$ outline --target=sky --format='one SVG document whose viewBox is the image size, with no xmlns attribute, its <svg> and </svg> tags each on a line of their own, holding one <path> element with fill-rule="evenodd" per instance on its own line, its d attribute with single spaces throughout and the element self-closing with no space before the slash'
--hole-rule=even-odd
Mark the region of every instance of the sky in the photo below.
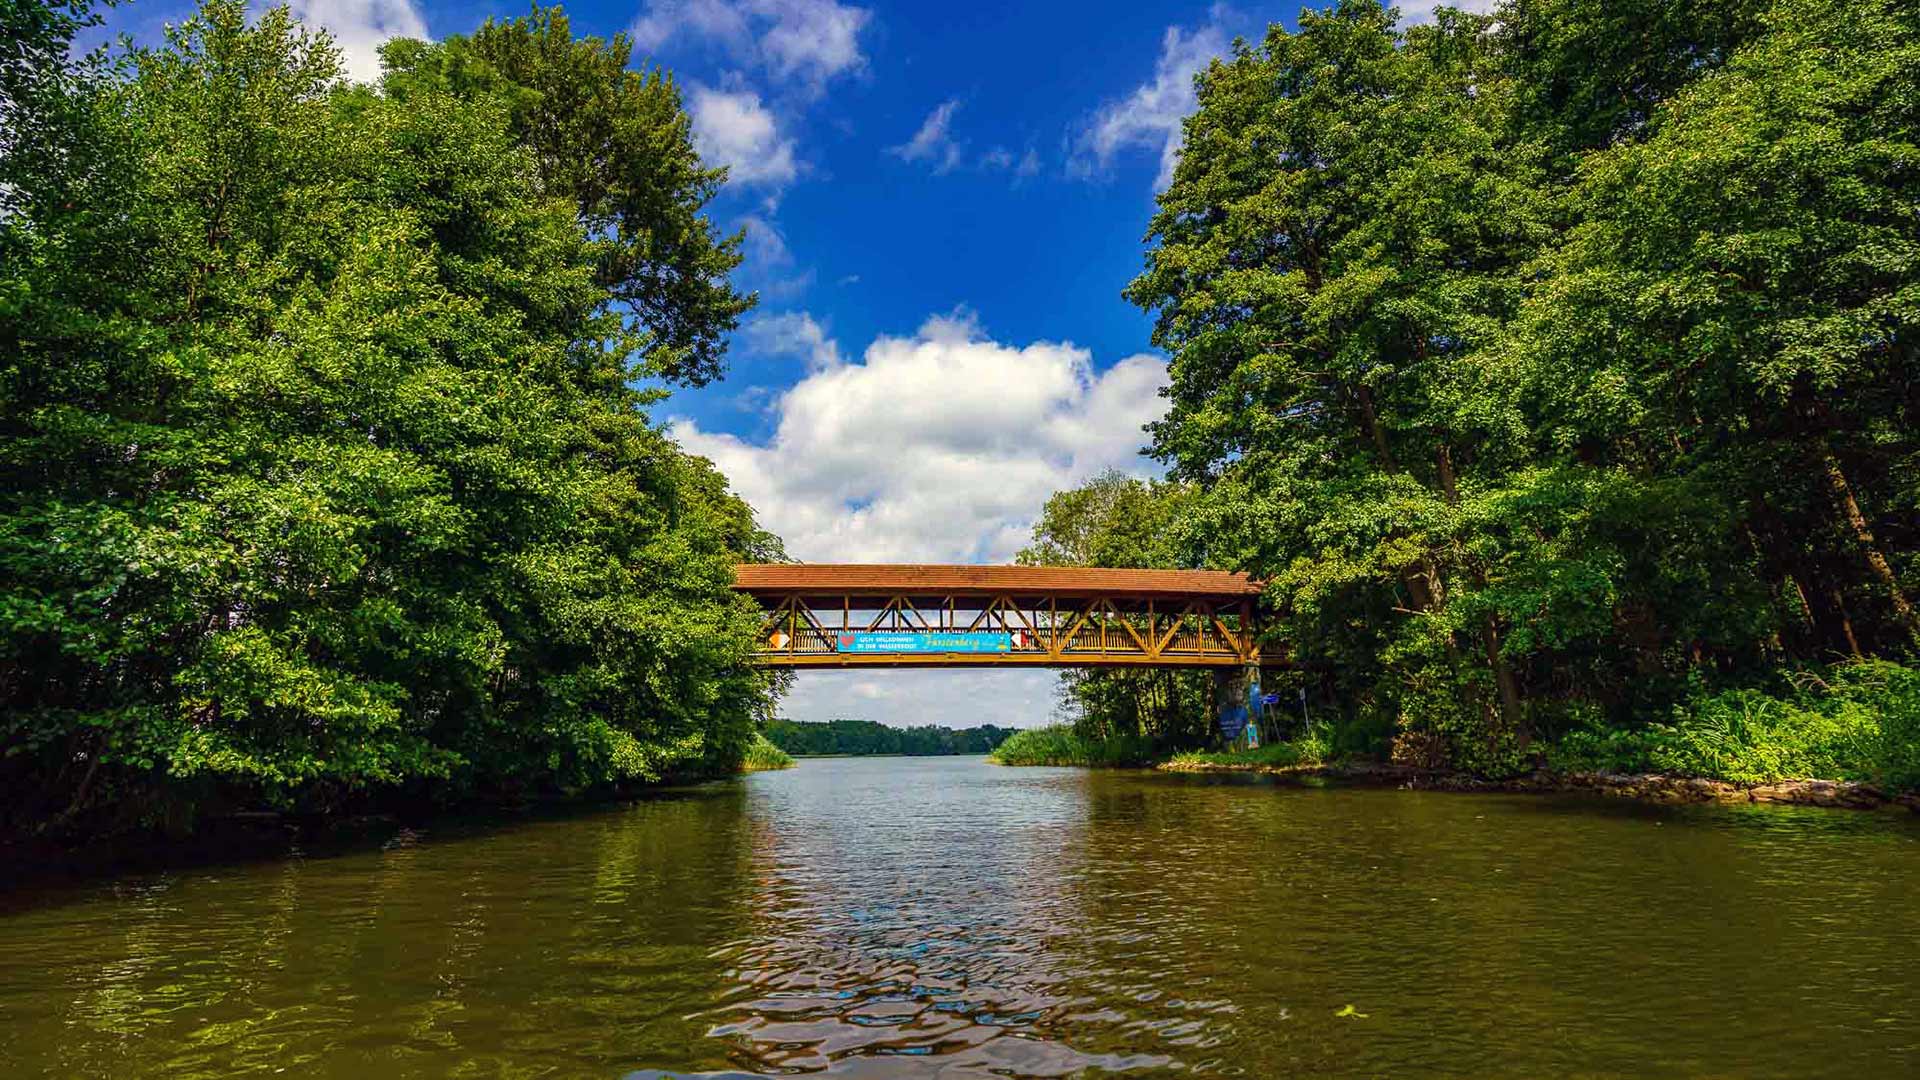
<svg viewBox="0 0 1920 1080">
<path fill-rule="evenodd" d="M 1142 426 L 1163 414 L 1166 360 L 1150 343 L 1151 319 L 1120 295 L 1143 266 L 1146 225 L 1179 152 L 1180 119 L 1193 108 L 1192 75 L 1239 37 L 1258 42 L 1271 22 L 1295 25 L 1299 1 L 1229 6 L 1157 2 L 865 4 L 825 0 L 588 0 L 565 5 L 576 34 L 630 34 L 637 64 L 668 68 L 681 87 L 702 157 L 731 171 L 709 214 L 726 231 L 745 230 L 744 261 L 734 280 L 760 298 L 732 340 L 727 378 L 701 390 L 678 390 L 655 411 L 685 447 L 714 461 L 796 559 L 818 562 L 1008 562 L 1024 543 L 1046 497 L 1109 468 L 1153 476 Z M 1036 726 L 1055 717 L 1055 675 L 1042 670 L 878 671 L 801 672 L 782 712 L 794 720 L 857 718 L 900 724 Z M 336 35 L 352 78 L 376 79 L 381 41 L 469 32 L 487 17 L 524 14 L 524 3 L 453 4 L 432 0 L 291 0 L 293 14 Z M 108 27 L 148 44 L 192 9 L 186 0 L 135 0 L 108 13 Z"/>
</svg>

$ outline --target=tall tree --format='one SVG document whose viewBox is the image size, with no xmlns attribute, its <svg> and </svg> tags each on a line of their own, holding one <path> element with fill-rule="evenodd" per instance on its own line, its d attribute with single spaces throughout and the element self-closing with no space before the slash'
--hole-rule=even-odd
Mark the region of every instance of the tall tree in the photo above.
<svg viewBox="0 0 1920 1080">
<path fill-rule="evenodd" d="M 673 382 L 701 386 L 723 373 L 725 338 L 754 299 L 735 292 L 726 276 L 740 263 L 740 235 L 721 239 L 703 210 L 727 174 L 702 162 L 691 144 L 690 123 L 671 75 L 661 70 L 630 71 L 631 43 L 627 36 L 576 38 L 562 10 L 536 6 L 530 15 L 501 22 L 490 19 L 471 36 L 452 35 L 431 45 L 405 39 L 385 46 L 386 92 L 397 100 L 432 91 L 505 105 L 513 138 L 531 153 L 540 192 L 572 202 L 591 241 L 597 282 L 646 335 L 640 350 L 648 373 Z"/>
<path fill-rule="evenodd" d="M 0 271 L 0 425 L 0 694 L 0 775 L 13 825 L 174 819 L 195 808 L 263 801 L 323 808 L 368 792 L 570 789 L 732 764 L 765 714 L 772 683 L 749 667 L 756 613 L 730 590 L 734 561 L 778 549 L 707 463 L 687 456 L 646 415 L 654 339 L 630 333 L 608 265 L 608 238 L 573 198 L 554 195 L 514 121 L 511 94 L 346 86 L 333 45 L 274 8 L 250 24 L 240 0 L 211 0 L 158 49 L 134 52 L 130 73 L 80 85 L 69 144 L 89 152 L 43 156 L 19 185 L 20 211 L 0 221 L 11 257 Z M 697 206 L 712 174 L 670 171 L 651 197 L 663 207 Z M 672 320 L 717 329 L 726 316 L 660 294 Z"/>
<path fill-rule="evenodd" d="M 1180 164 L 1151 226 L 1147 268 L 1127 294 L 1156 315 L 1155 340 L 1172 355 L 1171 409 L 1152 430 L 1155 452 L 1202 491 L 1187 519 L 1188 558 L 1246 569 L 1270 581 L 1295 655 L 1329 662 L 1352 709 L 1396 719 L 1409 751 L 1491 770 L 1524 764 L 1532 737 L 1592 723 L 1642 725 L 1700 683 L 1771 684 L 1782 670 L 1843 655 L 1910 656 L 1914 647 L 1914 259 L 1915 17 L 1909 5 L 1800 0 L 1730 4 L 1512 0 L 1488 19 L 1443 11 L 1432 26 L 1396 29 L 1394 14 L 1369 3 L 1340 2 L 1202 72 Z"/>
<path fill-rule="evenodd" d="M 1267 575 L 1300 615 L 1304 655 L 1330 650 L 1346 670 L 1384 658 L 1401 669 L 1396 707 L 1440 720 L 1463 709 L 1486 729 L 1524 740 L 1527 723 L 1504 638 L 1510 629 L 1496 605 L 1468 601 L 1493 581 L 1496 557 L 1471 535 L 1472 504 L 1489 481 L 1522 461 L 1516 417 L 1473 393 L 1481 377 L 1478 353 L 1520 298 L 1516 271 L 1543 233 L 1536 153 L 1505 138 L 1508 87 L 1496 77 L 1486 48 L 1488 20 L 1451 13 L 1400 38 L 1391 13 L 1363 0 L 1349 0 L 1324 13 L 1304 12 L 1296 34 L 1274 27 L 1261 49 L 1242 48 L 1200 77 L 1200 111 L 1187 122 L 1184 156 L 1151 226 L 1148 266 L 1127 295 L 1157 313 L 1155 342 L 1173 354 L 1170 414 L 1153 428 L 1156 454 L 1213 491 L 1208 528 L 1228 563 Z M 1310 626 L 1344 627 L 1355 617 L 1389 630 L 1354 655 Z"/>
</svg>

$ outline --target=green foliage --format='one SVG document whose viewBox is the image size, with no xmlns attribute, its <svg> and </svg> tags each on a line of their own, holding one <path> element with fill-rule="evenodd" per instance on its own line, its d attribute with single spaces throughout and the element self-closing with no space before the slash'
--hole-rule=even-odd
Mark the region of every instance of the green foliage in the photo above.
<svg viewBox="0 0 1920 1080">
<path fill-rule="evenodd" d="M 1656 772 L 1712 777 L 1746 785 L 1801 778 L 1865 779 L 1858 770 L 1873 760 L 1879 739 L 1878 719 L 1869 710 L 1844 706 L 1828 711 L 1803 707 L 1753 690 L 1733 690 L 1697 699 L 1680 710 L 1673 725 L 1657 725 L 1649 734 L 1649 757 Z"/>
<path fill-rule="evenodd" d="M 1551 766 L 1567 771 L 1652 772 L 1755 784 L 1810 778 L 1854 780 L 1881 784 L 1892 790 L 1920 790 L 1920 671 L 1881 660 L 1841 664 L 1819 673 L 1802 673 L 1780 694 L 1752 688 L 1698 692 L 1673 710 L 1671 721 L 1629 731 L 1592 724 L 1563 736 L 1549 757 Z"/>
<path fill-rule="evenodd" d="M 1181 568 L 1189 565 L 1178 543 L 1180 522 L 1192 512 L 1194 490 L 1185 485 L 1142 481 L 1110 470 L 1081 486 L 1056 493 L 1048 499 L 1029 545 L 1017 555 L 1021 565 L 1074 565 L 1131 568 Z M 1176 745 L 1199 745 L 1211 737 L 1212 687 L 1210 674 L 1204 671 L 1067 669 L 1060 673 L 1060 704 L 1078 734 L 1094 742 L 1138 738 Z"/>
<path fill-rule="evenodd" d="M 694 150 L 677 86 L 667 71 L 628 71 L 633 46 L 627 36 L 575 38 L 561 9 L 536 7 L 530 15 L 501 22 L 490 19 L 470 37 L 454 35 L 432 45 L 403 39 L 384 48 L 386 96 L 398 102 L 431 101 L 439 94 L 493 102 L 506 110 L 507 127 L 515 143 L 529 151 L 537 193 L 573 203 L 586 237 L 594 280 L 646 335 L 636 349 L 641 371 L 672 381 L 701 386 L 722 374 L 725 336 L 754 302 L 735 293 L 725 276 L 740 263 L 740 235 L 721 240 L 702 209 L 725 179 L 726 169 L 704 166 Z"/>
<path fill-rule="evenodd" d="M 336 48 L 274 8 L 250 24 L 238 0 L 215 0 L 122 66 L 76 63 L 40 81 L 38 115 L 60 153 L 8 154 L 0 187 L 19 202 L 0 222 L 0 603 L 0 779 L 12 828 L 177 820 L 193 806 L 259 802 L 314 808 L 430 782 L 437 793 L 567 790 L 734 767 L 769 708 L 774 683 L 749 667 L 756 612 L 730 589 L 734 561 L 778 550 L 707 462 L 685 455 L 648 417 L 636 376 L 676 373 L 697 382 L 739 304 L 686 282 L 734 265 L 699 213 L 715 179 L 695 162 L 670 82 L 625 74 L 623 46 L 565 41 L 565 22 L 543 12 L 503 30 L 507 44 L 392 45 L 408 66 L 379 89 L 342 84 Z M 533 93 L 600 101 L 618 132 L 603 139 L 535 136 L 523 112 Z M 483 79 L 439 78 L 436 58 L 473 49 L 510 68 Z M 574 190 L 602 166 L 613 179 L 607 192 Z M 30 54 L 30 64 L 69 63 L 55 47 Z"/>
<path fill-rule="evenodd" d="M 1299 742 L 1271 742 L 1252 750 L 1222 751 L 1183 751 L 1170 756 L 1169 763 L 1175 766 L 1208 765 L 1212 766 L 1286 768 L 1325 763 L 1328 759 L 1325 744 L 1312 739 Z"/>
<path fill-rule="evenodd" d="M 769 741 L 764 735 L 758 735 L 747 747 L 740 766 L 741 770 L 747 772 L 777 770 L 791 768 L 796 764 L 792 756 L 785 750 Z"/>
<path fill-rule="evenodd" d="M 1014 733 L 1013 729 L 985 725 L 959 730 L 933 725 L 898 728 L 876 722 L 841 719 L 823 722 L 799 722 L 777 719 L 767 724 L 766 737 L 789 753 L 806 756 L 837 755 L 904 755 L 908 756 L 973 755 L 988 754 Z"/>
<path fill-rule="evenodd" d="M 1041 766 L 1123 767 L 1148 765 L 1160 757 L 1161 749 L 1152 740 L 1141 736 L 1116 736 L 1102 739 L 1086 738 L 1069 726 L 1056 725 L 1017 731 L 992 752 L 989 760 L 1002 765 Z"/>
<path fill-rule="evenodd" d="M 1890 767 L 1865 732 L 1900 710 L 1860 696 L 1859 713 L 1777 697 L 1779 672 L 1816 669 L 1842 656 L 1902 661 L 1920 641 L 1912 594 L 1920 576 L 1920 217 L 1913 212 L 1913 163 L 1920 158 L 1920 10 L 1891 0 L 1509 1 L 1488 17 L 1446 11 L 1432 25 L 1403 28 L 1371 0 L 1343 0 L 1207 67 L 1178 167 L 1151 223 L 1146 265 L 1127 295 L 1155 317 L 1154 341 L 1172 357 L 1168 415 L 1151 427 L 1154 453 L 1171 466 L 1179 507 L 1135 542 L 1158 565 L 1223 566 L 1264 578 L 1278 615 L 1273 644 L 1326 675 L 1321 695 L 1346 713 L 1329 730 L 1373 731 L 1392 718 L 1396 758 L 1505 775 L 1553 759 L 1678 763 L 1752 776 L 1817 766 L 1855 775 Z M 1060 558 L 1128 556 L 1125 543 L 1095 549 L 1101 528 L 1044 521 L 1034 549 Z M 1061 506 L 1061 517 L 1098 521 L 1109 496 L 1090 491 Z M 1687 718 L 1650 743 L 1649 720 Z"/>
</svg>

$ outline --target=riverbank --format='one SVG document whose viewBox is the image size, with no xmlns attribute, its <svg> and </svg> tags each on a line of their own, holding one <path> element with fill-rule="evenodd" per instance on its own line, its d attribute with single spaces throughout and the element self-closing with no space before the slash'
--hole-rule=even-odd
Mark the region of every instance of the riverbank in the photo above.
<svg viewBox="0 0 1920 1080">
<path fill-rule="evenodd" d="M 234 799 L 196 808 L 195 814 L 104 830 L 72 829 L 0 833 L 0 881 L 12 885 L 59 879 L 81 880 L 131 872 L 276 858 L 298 851 L 351 850 L 407 831 L 489 824 L 501 825 L 600 812 L 614 806 L 672 798 L 747 774 L 795 768 L 795 759 L 762 737 L 749 744 L 737 766 L 676 773 L 656 782 L 621 782 L 577 790 L 500 789 L 451 795 L 416 786 L 358 793 L 325 806 L 273 807 Z"/>
<path fill-rule="evenodd" d="M 1469 772 L 1355 758 L 1337 759 L 1320 738 L 1275 742 L 1246 751 L 1172 751 L 1143 738 L 1087 739 L 1063 727 L 1024 730 L 989 756 L 995 764 L 1135 768 L 1184 773 L 1253 773 L 1281 778 L 1464 792 L 1553 793 L 1576 792 L 1664 803 L 1770 803 L 1850 809 L 1904 806 L 1920 814 L 1920 792 L 1896 789 L 1861 780 L 1772 777 L 1744 782 L 1737 779 L 1674 773 L 1609 769 L 1543 767 L 1514 776 L 1488 777 Z"/>
<path fill-rule="evenodd" d="M 1380 763 L 1307 764 L 1274 764 L 1253 760 L 1230 760 L 1234 754 L 1182 754 L 1150 766 L 1156 771 L 1186 773 L 1250 773 L 1305 780 L 1320 780 L 1395 787 L 1406 790 L 1519 793 L 1585 793 L 1663 803 L 1766 803 L 1862 810 L 1901 806 L 1920 814 L 1920 793 L 1892 793 L 1862 781 L 1806 779 L 1747 785 L 1705 778 L 1642 773 L 1556 772 L 1542 770 L 1516 777 L 1490 779 L 1467 774 Z"/>
</svg>

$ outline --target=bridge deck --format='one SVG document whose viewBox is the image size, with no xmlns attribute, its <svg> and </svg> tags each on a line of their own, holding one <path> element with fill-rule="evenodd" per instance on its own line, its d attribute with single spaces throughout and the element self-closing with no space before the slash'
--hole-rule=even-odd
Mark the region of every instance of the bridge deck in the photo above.
<svg viewBox="0 0 1920 1080">
<path fill-rule="evenodd" d="M 766 613 L 758 664 L 794 667 L 917 666 L 1145 666 L 1228 667 L 1260 662 L 1255 603 L 1260 587 L 1243 575 L 1216 571 L 953 565 L 748 564 L 737 567 L 735 588 L 758 599 Z"/>
</svg>

